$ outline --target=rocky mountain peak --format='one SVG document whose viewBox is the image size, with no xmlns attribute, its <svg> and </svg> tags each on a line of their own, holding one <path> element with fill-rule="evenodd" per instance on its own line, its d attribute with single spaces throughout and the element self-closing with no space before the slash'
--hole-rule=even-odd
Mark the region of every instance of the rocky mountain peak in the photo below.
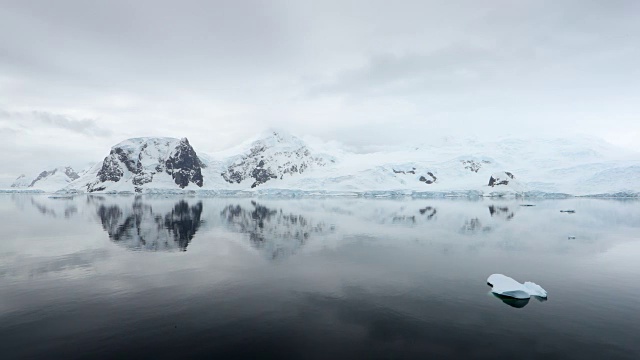
<svg viewBox="0 0 640 360">
<path fill-rule="evenodd" d="M 201 169 L 206 167 L 198 157 L 195 151 L 191 146 L 187 138 L 182 138 L 174 150 L 165 162 L 166 172 L 171 175 L 177 185 L 184 189 L 191 181 L 200 187 L 203 187 L 203 177 Z"/>
<path fill-rule="evenodd" d="M 199 187 L 203 186 L 203 177 L 201 169 L 205 166 L 189 142 L 187 138 L 178 139 L 170 138 L 133 138 L 125 141 L 112 147 L 109 155 L 104 159 L 100 168 L 94 176 L 95 178 L 87 182 L 87 190 L 90 192 L 107 190 L 109 183 L 131 183 L 135 192 L 141 192 L 145 184 L 150 183 L 163 174 L 169 175 L 174 183 L 183 189 L 192 183 Z"/>
<path fill-rule="evenodd" d="M 61 186 L 71 182 L 79 178 L 79 174 L 71 167 L 68 166 L 64 167 L 58 167 L 51 170 L 46 170 L 42 171 L 32 178 L 24 174 L 18 177 L 11 186 L 14 188 L 35 188 L 47 190 L 54 189 L 58 186 Z"/>
<path fill-rule="evenodd" d="M 501 172 L 492 174 L 489 180 L 488 186 L 495 187 L 495 186 L 504 185 L 509 185 L 509 183 L 513 180 L 515 180 L 515 176 L 510 172 L 504 171 L 505 172 Z"/>
<path fill-rule="evenodd" d="M 31 181 L 28 179 L 27 178 L 26 174 L 21 174 L 21 175 L 16 178 L 16 179 L 11 185 L 12 188 L 17 188 L 28 187 Z"/>
<path fill-rule="evenodd" d="M 248 179 L 252 180 L 251 188 L 254 188 L 269 181 L 279 179 L 296 174 L 301 174 L 309 169 L 326 166 L 332 160 L 325 156 L 314 154 L 301 139 L 284 133 L 272 132 L 265 137 L 251 143 L 248 150 L 243 154 L 232 158 L 221 174 L 224 180 L 231 184 L 239 184 Z"/>
</svg>

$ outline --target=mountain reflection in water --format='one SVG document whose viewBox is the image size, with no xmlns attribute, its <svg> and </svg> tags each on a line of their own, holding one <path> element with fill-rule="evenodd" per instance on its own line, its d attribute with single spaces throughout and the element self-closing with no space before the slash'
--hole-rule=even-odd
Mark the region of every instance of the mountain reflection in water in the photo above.
<svg viewBox="0 0 640 360">
<path fill-rule="evenodd" d="M 534 207 L 522 207 L 519 199 L 484 199 L 476 201 L 461 199 L 283 199 L 271 197 L 204 197 L 158 194 L 79 195 L 63 198 L 44 194 L 0 196 L 0 217 L 3 233 L 0 249 L 0 359 L 110 359 L 133 358 L 171 359 L 300 358 L 360 359 L 391 358 L 486 359 L 514 358 L 575 359 L 640 359 L 638 315 L 640 311 L 639 262 L 640 203 L 594 199 L 526 200 Z M 549 291 L 550 302 L 502 298 L 487 294 L 486 276 L 495 272 L 534 281 Z M 560 209 L 576 209 L 572 217 L 559 213 Z"/>
<path fill-rule="evenodd" d="M 129 206 L 118 204 L 99 204 L 97 214 L 101 221 L 103 228 L 108 234 L 110 239 L 116 243 L 130 249 L 150 251 L 167 251 L 176 250 L 185 251 L 188 245 L 200 227 L 203 206 L 201 200 L 191 207 L 186 200 L 180 200 L 171 208 L 164 210 L 159 210 L 145 203 L 141 197 L 136 197 Z"/>
<path fill-rule="evenodd" d="M 328 226 L 322 222 L 316 222 L 304 216 L 291 213 L 286 213 L 281 209 L 272 209 L 251 200 L 251 207 L 244 207 L 240 205 L 229 205 L 220 212 L 221 217 L 233 231 L 248 234 L 251 245 L 265 253 L 268 258 L 276 259 L 292 255 L 307 242 L 311 235 L 327 232 Z"/>
</svg>

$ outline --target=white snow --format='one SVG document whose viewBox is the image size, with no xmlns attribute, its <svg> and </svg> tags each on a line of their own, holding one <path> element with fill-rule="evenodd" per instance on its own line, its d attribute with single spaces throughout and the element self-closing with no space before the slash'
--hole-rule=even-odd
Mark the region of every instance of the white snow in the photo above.
<svg viewBox="0 0 640 360">
<path fill-rule="evenodd" d="M 356 153 L 335 142 L 306 141 L 282 132 L 270 132 L 227 150 L 209 154 L 199 151 L 199 144 L 191 144 L 205 166 L 202 170 L 204 182 L 202 188 L 192 184 L 183 190 L 179 189 L 169 174 L 159 172 L 153 176 L 153 181 L 141 186 L 143 193 L 180 192 L 189 191 L 209 195 L 243 193 L 296 196 L 322 195 L 361 196 L 405 196 L 422 197 L 445 196 L 514 196 L 549 197 L 597 195 L 640 196 L 640 154 L 617 148 L 601 140 L 589 138 L 559 139 L 518 139 L 510 138 L 489 142 L 450 138 L 436 143 L 390 148 L 378 152 Z M 140 155 L 145 172 L 150 172 L 174 150 L 179 138 L 134 138 L 116 145 L 135 155 Z M 47 191 L 61 190 L 73 192 L 87 192 L 87 184 L 95 181 L 103 162 L 99 162 L 89 170 L 80 173 L 81 178 L 70 184 L 60 183 L 38 188 Z M 264 160 L 264 168 L 278 175 L 259 185 L 251 178 L 245 178 L 240 183 L 226 180 L 222 175 L 231 169 L 249 175 L 259 160 Z M 124 179 L 116 183 L 108 181 L 99 186 L 102 192 L 133 192 L 132 176 L 125 167 Z M 510 184 L 489 186 L 491 176 L 508 179 Z M 282 172 L 293 166 L 304 171 Z"/>
<path fill-rule="evenodd" d="M 12 183 L 11 187 L 14 188 L 24 188 L 29 187 L 29 186 L 33 180 L 34 179 L 26 176 L 28 175 L 22 174 Z"/>
<path fill-rule="evenodd" d="M 67 172 L 75 172 L 71 167 L 58 167 L 53 169 L 47 170 L 28 176 L 23 174 L 17 178 L 11 186 L 14 189 L 18 189 L 41 190 L 47 192 L 53 192 L 66 186 L 75 179 L 68 176 Z"/>
<path fill-rule="evenodd" d="M 492 292 L 499 295 L 520 299 L 527 299 L 533 296 L 545 298 L 547 297 L 547 292 L 540 286 L 532 282 L 526 282 L 522 284 L 511 278 L 502 274 L 493 274 L 487 278 L 487 283 L 492 286 Z"/>
<path fill-rule="evenodd" d="M 164 137 L 155 138 L 145 137 L 129 139 L 115 145 L 112 149 L 118 148 L 129 154 L 131 159 L 138 159 L 142 167 L 142 171 L 146 174 L 153 173 L 152 182 L 139 186 L 145 189 L 163 189 L 170 190 L 179 189 L 171 176 L 164 171 L 157 171 L 156 167 L 160 165 L 164 166 L 164 161 L 174 152 L 176 147 L 180 143 L 180 139 Z M 133 183 L 134 175 L 120 160 L 115 160 L 119 163 L 123 173 L 121 180 L 117 182 L 109 181 L 100 184 L 104 189 L 100 192 L 134 192 L 135 188 Z M 98 162 L 88 170 L 81 174 L 80 178 L 68 186 L 64 188 L 65 190 L 86 191 L 88 184 L 93 184 L 98 183 L 97 175 L 102 167 L 102 162 Z M 64 189 L 59 187 L 57 190 Z"/>
</svg>

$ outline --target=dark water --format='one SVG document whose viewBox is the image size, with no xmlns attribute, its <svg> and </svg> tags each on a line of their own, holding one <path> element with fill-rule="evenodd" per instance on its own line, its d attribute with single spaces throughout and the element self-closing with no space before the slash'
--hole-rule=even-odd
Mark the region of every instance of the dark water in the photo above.
<svg viewBox="0 0 640 360">
<path fill-rule="evenodd" d="M 640 359 L 640 203 L 600 200 L 533 201 L 530 208 L 517 201 L 310 199 L 299 200 L 175 198 L 107 196 L 53 199 L 46 196 L 6 195 L 0 197 L 0 359 L 155 358 L 279 358 L 312 359 L 346 358 L 529 359 Z M 548 301 L 512 301 L 491 296 L 486 278 L 495 272 L 541 284 L 549 293 Z M 576 213 L 560 213 L 571 208 Z"/>
</svg>

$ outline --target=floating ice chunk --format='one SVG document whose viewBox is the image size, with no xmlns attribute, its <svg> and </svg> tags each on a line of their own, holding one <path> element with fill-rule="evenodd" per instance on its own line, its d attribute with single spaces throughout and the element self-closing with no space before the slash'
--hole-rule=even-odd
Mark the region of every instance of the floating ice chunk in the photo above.
<svg viewBox="0 0 640 360">
<path fill-rule="evenodd" d="M 500 274 L 493 274 L 487 279 L 487 283 L 492 287 L 492 292 L 499 295 L 506 296 L 518 299 L 527 299 L 534 296 L 545 298 L 547 297 L 547 292 L 540 286 L 532 282 L 526 282 L 522 284 L 507 276 Z"/>
</svg>

